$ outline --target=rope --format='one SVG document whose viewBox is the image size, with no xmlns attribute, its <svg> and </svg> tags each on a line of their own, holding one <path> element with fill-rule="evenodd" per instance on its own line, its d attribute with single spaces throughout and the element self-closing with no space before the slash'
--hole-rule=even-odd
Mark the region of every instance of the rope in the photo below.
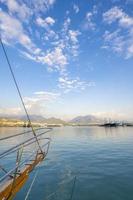
<svg viewBox="0 0 133 200">
<path fill-rule="evenodd" d="M 33 138 L 30 138 L 25 141 L 20 143 L 15 146 L 14 146 L 7 150 L 2 153 L 0 153 L 0 159 L 11 153 L 15 152 L 19 146 L 20 147 L 22 145 L 27 146 L 29 144 L 35 143 L 36 141 L 35 137 L 31 137 Z M 43 132 L 39 134 L 38 134 L 37 138 L 38 136 L 38 140 L 42 140 L 41 139 L 40 137 L 46 133 L 50 131 L 51 130 L 47 130 L 49 131 Z M 50 138 L 46 138 L 49 139 L 50 141 Z M 30 142 L 31 140 L 32 142 Z"/>
<path fill-rule="evenodd" d="M 32 189 L 34 183 L 36 179 L 38 172 L 37 170 L 35 174 L 35 175 L 32 181 L 28 191 L 24 200 L 27 200 Z"/>
<path fill-rule="evenodd" d="M 16 79 L 10 62 L 6 50 L 2 41 L 1 34 L 0 36 L 0 42 L 6 59 L 9 69 L 15 85 L 19 96 L 23 107 L 27 117 L 29 125 L 30 126 L 36 142 L 38 145 L 40 151 L 44 156 L 45 154 L 45 150 L 43 153 L 42 147 L 40 145 L 38 138 L 34 129 L 32 125 L 31 120 L 26 107 L 20 90 Z M 18 173 L 21 160 L 23 152 L 23 147 L 24 147 L 23 145 L 21 150 L 20 148 L 17 153 L 16 164 L 15 172 L 14 173 L 12 185 L 11 190 L 9 193 L 9 195 L 6 200 L 9 200 L 12 195 L 13 195 L 12 193 L 15 185 L 16 179 Z M 37 176 L 37 171 L 36 173 L 33 180 L 27 193 L 25 199 L 26 200 L 28 199 L 30 193 L 34 183 Z M 6 137 L 5 139 L 9 139 L 9 138 L 24 134 L 25 133 L 19 133 L 21 134 L 17 134 L 13 136 Z M 47 155 L 49 148 L 49 142 L 48 145 L 46 153 Z M 47 132 L 51 131 L 49 130 L 47 131 L 45 132 Z M 22 150 L 21 152 L 19 151 Z M 40 135 L 42 135 L 41 133 Z M 2 138 L 1 140 L 3 140 Z M 6 174 L 6 171 L 5 172 Z"/>
<path fill-rule="evenodd" d="M 33 134 L 36 139 L 36 141 L 38 145 L 41 152 L 43 153 L 43 152 L 40 145 L 38 140 L 34 129 L 31 122 L 29 115 L 23 100 L 19 87 L 14 74 L 13 70 L 8 57 L 6 50 L 2 41 L 1 35 L 0 37 L 0 41 L 4 54 L 8 64 L 9 68 L 10 71 L 16 87 L 18 93 L 22 104 L 28 120 L 30 126 L 32 130 Z"/>
<path fill-rule="evenodd" d="M 5 168 L 0 165 L 0 169 L 5 173 L 9 173 L 8 172 Z"/>
<path fill-rule="evenodd" d="M 0 165 L 0 168 L 6 175 L 7 173 L 10 178 L 13 178 L 13 176 L 10 172 L 9 174 L 8 172 L 4 167 Z"/>
<path fill-rule="evenodd" d="M 17 154 L 16 163 L 16 168 L 14 174 L 12 185 L 11 190 L 9 194 L 9 195 L 6 200 L 10 199 L 11 195 L 12 197 L 12 192 L 14 188 L 15 183 L 17 174 L 18 174 L 18 171 L 22 156 L 23 152 L 23 146 L 20 146 L 22 147 L 18 150 Z M 21 150 L 21 151 L 20 152 L 20 150 Z"/>
<path fill-rule="evenodd" d="M 16 137 L 22 135 L 29 133 L 33 132 L 32 131 L 32 130 L 28 131 L 27 131 L 16 134 L 9 136 L 5 136 L 7 137 L 0 138 L 0 141 L 5 140 Z M 44 127 L 35 129 L 35 131 L 42 130 L 42 129 L 46 129 L 46 128 L 42 128 Z M 52 129 L 48 128 L 47 129 L 51 129 L 50 130 Z"/>
</svg>

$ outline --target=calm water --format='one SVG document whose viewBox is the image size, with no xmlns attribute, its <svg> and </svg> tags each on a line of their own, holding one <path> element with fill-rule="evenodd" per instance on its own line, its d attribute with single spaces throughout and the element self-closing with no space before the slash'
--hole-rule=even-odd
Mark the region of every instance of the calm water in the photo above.
<svg viewBox="0 0 133 200">
<path fill-rule="evenodd" d="M 47 159 L 37 168 L 37 177 L 30 194 L 29 199 L 32 200 L 44 200 L 48 199 L 63 200 L 71 200 L 70 196 L 73 188 L 73 179 L 76 175 L 76 182 L 72 200 L 132 200 L 133 198 L 133 127 L 116 128 L 92 127 L 64 127 L 62 128 L 55 128 L 52 133 L 52 141 L 49 153 Z M 35 172 L 33 172 L 29 180 L 22 190 L 18 194 L 15 200 L 24 200 L 24 198 L 31 182 Z M 21 128 L 0 128 L 0 138 L 1 136 L 23 131 Z M 0 151 L 1 151 L 8 146 L 16 143 L 17 141 L 10 140 L 12 141 L 0 144 Z M 50 198 L 47 198 L 50 194 L 56 192 L 56 194 Z M 7 162 L 11 163 L 12 159 L 10 158 Z M 24 140 L 20 136 L 19 141 Z"/>
</svg>

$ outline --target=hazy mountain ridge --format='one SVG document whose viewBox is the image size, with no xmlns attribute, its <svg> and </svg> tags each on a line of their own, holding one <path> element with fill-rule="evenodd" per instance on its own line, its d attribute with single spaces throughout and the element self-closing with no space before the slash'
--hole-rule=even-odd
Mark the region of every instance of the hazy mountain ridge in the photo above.
<svg viewBox="0 0 133 200">
<path fill-rule="evenodd" d="M 64 124 L 68 123 L 73 124 L 82 124 L 97 123 L 100 121 L 98 118 L 93 115 L 79 116 L 76 117 L 68 121 L 60 119 L 60 118 L 53 117 L 47 118 L 44 117 L 39 115 L 30 115 L 30 118 L 32 122 L 44 123 L 51 124 Z M 21 116 L 4 116 L 2 117 L 1 115 L 0 120 L 6 119 L 5 120 L 13 121 L 11 120 L 16 120 L 27 121 L 27 117 L 23 115 Z"/>
<path fill-rule="evenodd" d="M 63 120 L 58 118 L 50 117 L 52 118 L 48 118 L 44 120 L 43 119 L 43 123 L 57 124 L 65 124 L 67 122 Z"/>
<path fill-rule="evenodd" d="M 3 115 L 5 116 L 0 116 L 0 120 L 4 119 L 9 120 L 16 120 L 27 121 L 27 119 L 26 115 L 13 115 L 15 116 L 7 115 Z M 45 119 L 45 118 L 39 115 L 30 115 L 31 122 L 32 121 L 40 122 L 40 121 Z"/>
<path fill-rule="evenodd" d="M 30 115 L 30 118 L 32 122 L 40 123 L 55 124 L 65 124 L 66 122 L 64 120 L 57 118 L 54 117 L 46 118 L 42 116 L 38 115 Z M 20 116 L 0 116 L 0 121 L 25 121 L 23 122 L 28 121 L 26 116 L 22 116 L 24 115 Z"/>
<path fill-rule="evenodd" d="M 88 115 L 84 116 L 80 116 L 76 117 L 69 121 L 70 123 L 81 124 L 97 123 L 101 121 L 100 119 L 93 115 Z"/>
</svg>

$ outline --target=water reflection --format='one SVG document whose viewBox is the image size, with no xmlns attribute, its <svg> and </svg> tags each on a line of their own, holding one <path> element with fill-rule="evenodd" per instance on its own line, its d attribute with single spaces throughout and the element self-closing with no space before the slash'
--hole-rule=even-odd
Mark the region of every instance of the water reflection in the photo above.
<svg viewBox="0 0 133 200">
<path fill-rule="evenodd" d="M 73 200 L 89 200 L 87 199 L 96 200 L 102 199 L 111 200 L 131 200 L 133 195 L 132 186 L 133 188 L 133 128 L 129 127 L 108 128 L 100 127 L 63 127 L 61 128 L 55 128 L 52 134 L 52 141 L 49 153 L 46 161 L 42 163 L 39 167 L 38 173 L 38 177 L 35 183 L 32 191 L 30 195 L 30 199 L 35 200 L 37 199 L 42 200 L 46 200 L 47 195 L 48 196 L 59 188 L 59 192 L 55 198 L 64 200 L 70 198 L 70 193 L 72 188 L 72 184 L 68 181 L 76 175 L 77 179 L 74 193 Z M 23 200 L 26 193 L 31 182 L 34 173 L 34 171 L 29 180 L 22 190 L 17 194 L 16 200 Z M 15 129 L 2 129 L 1 131 L 1 135 L 6 135 L 10 134 L 10 130 L 15 131 Z M 18 141 L 12 141 L 8 143 L 0 146 L 0 151 L 7 147 L 7 145 L 12 145 Z M 62 181 L 68 182 L 62 185 L 61 190 L 59 186 Z M 16 132 L 18 132 L 17 128 Z"/>
</svg>

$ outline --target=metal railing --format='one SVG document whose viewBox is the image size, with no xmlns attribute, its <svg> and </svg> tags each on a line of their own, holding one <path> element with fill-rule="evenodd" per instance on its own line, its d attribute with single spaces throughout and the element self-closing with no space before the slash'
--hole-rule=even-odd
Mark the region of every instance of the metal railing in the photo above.
<svg viewBox="0 0 133 200">
<path fill-rule="evenodd" d="M 19 150 L 19 149 L 23 147 L 23 149 L 27 147 L 29 147 L 33 144 L 36 144 L 36 138 L 34 137 L 29 137 L 29 138 L 22 142 L 6 150 L 1 153 L 0 154 L 0 161 L 4 158 L 5 158 L 16 152 L 16 154 Z M 48 152 L 51 140 L 51 138 L 49 137 L 41 137 L 43 136 L 47 133 L 51 131 L 53 129 L 49 128 L 39 128 L 35 130 L 38 131 L 42 130 L 41 131 L 41 133 L 36 134 L 37 138 L 39 141 L 43 141 L 43 145 L 42 143 L 41 147 L 43 150 L 45 156 L 45 158 Z M 27 157 L 19 163 L 19 168 L 21 169 L 34 158 L 35 160 L 35 156 L 38 151 L 39 153 L 39 148 L 35 149 L 37 150 L 31 148 L 31 152 L 32 151 L 28 157 Z M 9 170 L 3 168 L 6 167 L 2 165 L 1 170 L 4 171 L 5 174 L 0 177 L 0 183 L 6 179 L 8 177 L 14 176 L 14 173 L 17 167 L 16 166 Z M 16 134 L 2 138 L 0 138 L 0 141 L 9 140 L 9 139 L 17 137 L 21 135 L 32 133 L 32 130 L 28 131 L 27 131 L 20 133 Z"/>
</svg>

